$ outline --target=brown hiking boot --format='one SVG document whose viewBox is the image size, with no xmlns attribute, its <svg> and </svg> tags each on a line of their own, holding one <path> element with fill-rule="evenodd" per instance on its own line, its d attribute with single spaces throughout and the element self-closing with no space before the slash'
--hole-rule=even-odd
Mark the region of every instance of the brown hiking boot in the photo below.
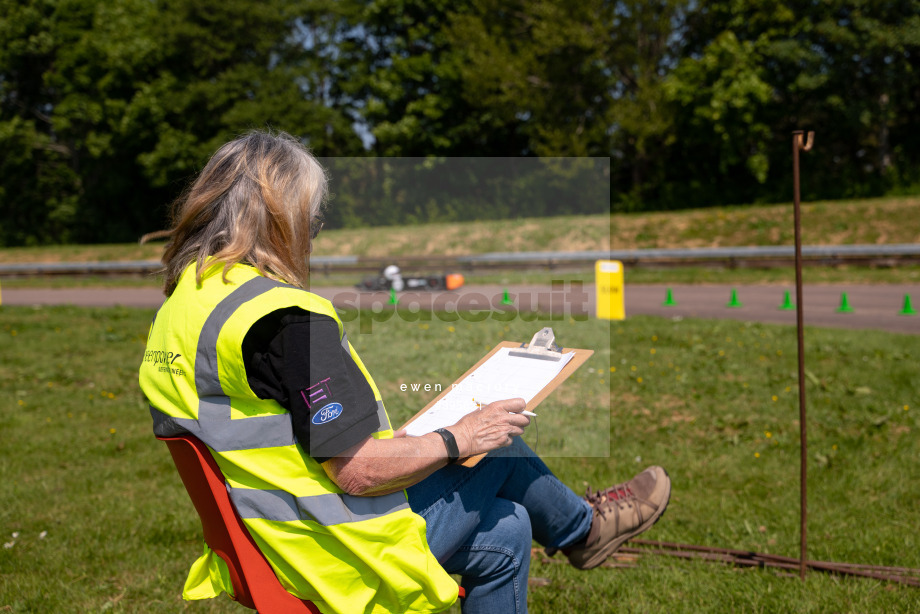
<svg viewBox="0 0 920 614">
<path fill-rule="evenodd" d="M 593 508 L 592 524 L 585 541 L 563 550 L 572 565 L 580 569 L 591 569 L 601 564 L 625 542 L 648 529 L 661 517 L 668 505 L 670 493 L 670 478 L 662 467 L 654 466 L 648 468 L 627 482 L 613 486 L 603 491 L 597 491 L 592 494 L 589 488 L 585 498 Z M 548 554 L 553 555 L 555 550 L 547 550 Z"/>
</svg>

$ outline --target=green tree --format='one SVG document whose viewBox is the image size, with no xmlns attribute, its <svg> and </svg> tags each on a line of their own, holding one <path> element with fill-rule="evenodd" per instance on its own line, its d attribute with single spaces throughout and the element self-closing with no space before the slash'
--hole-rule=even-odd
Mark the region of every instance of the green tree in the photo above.
<svg viewBox="0 0 920 614">
<path fill-rule="evenodd" d="M 0 211 L 4 212 L 0 224 L 0 244 L 33 244 L 55 239 L 69 239 L 69 229 L 74 220 L 81 183 L 70 162 L 70 150 L 50 135 L 51 119 L 47 101 L 49 88 L 42 78 L 53 62 L 55 43 L 52 32 L 53 7 L 44 2 L 20 3 L 13 0 L 3 0 L 0 5 L 3 17 L 0 21 Z"/>
<path fill-rule="evenodd" d="M 664 98 L 663 75 L 673 55 L 675 29 L 684 2 L 673 0 L 612 2 L 596 0 L 574 3 L 558 0 L 517 1 L 481 0 L 448 4 L 382 0 L 366 3 L 370 17 L 364 21 L 374 59 L 374 75 L 370 87 L 366 117 L 376 139 L 375 152 L 385 155 L 600 156 L 615 158 L 611 173 L 620 203 L 642 199 L 642 186 L 653 183 L 655 159 L 660 149 L 673 138 Z"/>
<path fill-rule="evenodd" d="M 700 179 L 688 195 L 690 204 L 788 199 L 791 195 L 790 160 L 791 132 L 797 129 L 816 130 L 816 150 L 805 161 L 809 180 L 802 185 L 807 198 L 870 195 L 917 182 L 918 147 L 910 135 L 917 128 L 918 64 L 920 48 L 920 3 L 915 0 L 880 1 L 848 0 L 735 0 L 699 4 L 688 16 L 680 62 L 669 78 L 678 132 L 686 145 L 688 164 L 678 163 L 676 151 L 668 166 L 679 174 L 667 178 L 674 194 L 691 179 L 680 172 L 690 172 Z M 735 151 L 726 150 L 721 134 L 735 144 Z"/>
<path fill-rule="evenodd" d="M 329 46 L 317 32 L 336 25 L 324 23 L 328 12 L 316 3 L 273 0 L 254 4 L 243 0 L 27 0 L 0 0 L 4 18 L 0 22 L 0 143 L 9 153 L 0 164 L 3 209 L 18 212 L 5 217 L 0 240 L 7 244 L 54 241 L 125 241 L 164 226 L 166 207 L 218 145 L 246 129 L 269 127 L 302 136 L 317 153 L 328 155 L 360 152 L 362 148 L 347 108 L 330 103 L 331 89 L 322 69 L 328 61 Z"/>
</svg>

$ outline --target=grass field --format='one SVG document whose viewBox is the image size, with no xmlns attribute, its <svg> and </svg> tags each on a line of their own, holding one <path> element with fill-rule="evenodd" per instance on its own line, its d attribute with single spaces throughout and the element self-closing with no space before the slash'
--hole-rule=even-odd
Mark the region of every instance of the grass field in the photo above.
<svg viewBox="0 0 920 614">
<path fill-rule="evenodd" d="M 200 551 L 200 525 L 164 446 L 152 438 L 148 412 L 135 379 L 152 310 L 0 307 L 0 465 L 4 479 L 0 484 L 0 612 L 244 612 L 227 598 L 184 604 L 179 597 L 187 568 Z M 547 323 L 567 345 L 594 348 L 598 353 L 540 407 L 537 430 L 526 435 L 564 482 L 577 491 L 624 480 L 649 463 L 666 466 L 675 485 L 669 511 L 646 538 L 798 556 L 798 418 L 794 330 L 787 327 L 743 323 L 634 317 L 622 322 L 555 320 Z M 809 422 L 809 554 L 812 559 L 920 568 L 920 438 L 920 382 L 917 378 L 920 337 L 873 332 L 809 329 L 807 333 Z M 646 555 L 633 568 L 603 568 L 581 573 L 562 563 L 532 559 L 531 612 L 920 612 L 920 589 L 811 572 L 804 583 L 769 569 L 753 570 Z M 351 313 L 350 337 L 379 384 L 394 422 L 401 422 L 429 400 L 429 394 L 399 390 L 400 383 L 450 383 L 500 338 L 527 339 L 543 322 L 520 317 L 511 321 L 451 322 L 394 317 L 374 324 L 372 334 L 361 334 Z"/>
</svg>

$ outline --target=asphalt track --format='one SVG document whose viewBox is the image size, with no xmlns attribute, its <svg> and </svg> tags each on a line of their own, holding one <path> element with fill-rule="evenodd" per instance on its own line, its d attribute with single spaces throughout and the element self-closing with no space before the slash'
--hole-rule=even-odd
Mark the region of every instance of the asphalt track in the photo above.
<svg viewBox="0 0 920 614">
<path fill-rule="evenodd" d="M 796 310 L 782 310 L 786 291 L 795 302 L 795 287 L 776 285 L 729 286 L 725 285 L 627 285 L 624 290 L 626 315 L 650 315 L 675 318 L 729 319 L 790 325 L 796 324 Z M 911 297 L 911 306 L 920 313 L 920 284 L 859 285 L 830 284 L 826 285 L 806 285 L 803 290 L 804 322 L 806 326 L 878 330 L 920 335 L 920 315 L 902 315 L 906 296 Z M 502 318 L 516 312 L 540 311 L 574 316 L 595 315 L 595 291 L 593 285 L 566 282 L 547 286 L 517 286 L 471 285 L 452 292 L 404 292 L 397 295 L 399 307 L 415 311 L 426 309 L 471 314 L 501 313 Z M 64 305 L 104 307 L 116 306 L 157 308 L 164 298 L 158 289 L 149 288 L 95 289 L 78 288 L 62 289 L 24 289 L 0 288 L 1 305 Z M 380 311 L 393 308 L 389 293 L 363 293 L 351 287 L 317 287 L 314 292 L 330 300 L 339 308 L 359 307 Z M 733 289 L 741 306 L 729 307 Z M 852 312 L 839 312 L 845 296 Z M 663 305 L 670 288 L 673 305 Z"/>
</svg>

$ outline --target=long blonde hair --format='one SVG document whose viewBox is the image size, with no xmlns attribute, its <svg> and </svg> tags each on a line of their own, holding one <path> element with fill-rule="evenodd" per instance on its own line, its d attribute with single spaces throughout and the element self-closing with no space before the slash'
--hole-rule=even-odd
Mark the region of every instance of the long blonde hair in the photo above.
<svg viewBox="0 0 920 614">
<path fill-rule="evenodd" d="M 224 279 L 228 270 L 235 264 L 245 262 L 257 268 L 263 275 L 305 288 L 309 272 L 308 256 L 311 248 L 310 226 L 319 215 L 327 194 L 327 177 L 323 168 L 303 145 L 288 134 L 252 131 L 224 145 L 214 154 L 193 183 L 173 205 L 170 238 L 162 259 L 165 275 L 164 292 L 168 297 L 174 291 L 181 274 L 192 262 L 196 262 L 196 279 L 199 284 L 206 270 L 222 263 Z"/>
</svg>

